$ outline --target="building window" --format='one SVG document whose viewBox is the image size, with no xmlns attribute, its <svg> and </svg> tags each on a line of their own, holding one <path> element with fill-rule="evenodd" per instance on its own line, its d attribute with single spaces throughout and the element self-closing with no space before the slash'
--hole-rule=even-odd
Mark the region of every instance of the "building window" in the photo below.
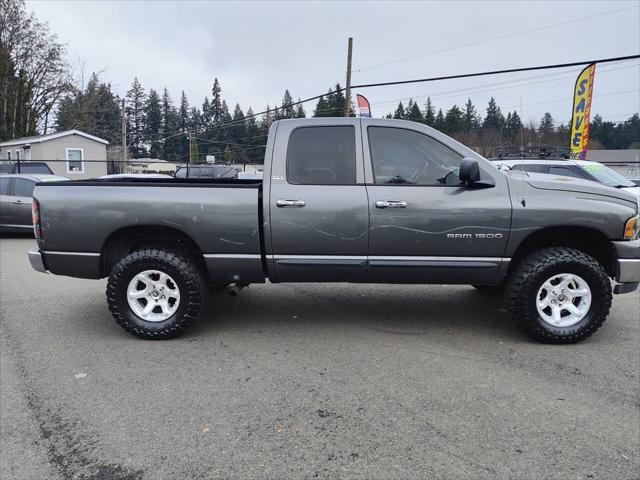
<svg viewBox="0 0 640 480">
<path fill-rule="evenodd" d="M 84 173 L 83 149 L 79 148 L 67 148 L 66 151 L 67 169 L 67 173 Z"/>
<path fill-rule="evenodd" d="M 15 150 L 15 155 L 16 161 L 20 161 L 21 159 L 21 154 L 20 150 Z"/>
<path fill-rule="evenodd" d="M 10 161 L 12 160 L 11 153 L 12 152 L 8 150 L 7 153 L 7 160 Z"/>
</svg>

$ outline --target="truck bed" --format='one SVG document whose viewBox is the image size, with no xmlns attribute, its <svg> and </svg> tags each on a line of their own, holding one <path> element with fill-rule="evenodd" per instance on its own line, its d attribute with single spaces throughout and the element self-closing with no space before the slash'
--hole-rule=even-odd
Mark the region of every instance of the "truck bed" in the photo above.
<svg viewBox="0 0 640 480">
<path fill-rule="evenodd" d="M 233 279 L 226 278 L 230 271 L 220 267 L 229 259 L 244 261 L 242 276 L 253 282 L 264 281 L 261 256 L 262 180 L 212 179 L 147 179 L 126 178 L 122 179 L 95 179 L 37 184 L 33 196 L 40 204 L 42 223 L 42 238 L 39 242 L 40 249 L 44 251 L 50 272 L 66 275 L 74 275 L 81 271 L 87 272 L 84 276 L 99 278 L 105 274 L 101 266 L 101 254 L 106 244 L 122 233 L 154 229 L 173 230 L 189 236 L 194 241 L 211 271 L 219 272 L 222 278 L 213 280 L 230 283 Z"/>
</svg>

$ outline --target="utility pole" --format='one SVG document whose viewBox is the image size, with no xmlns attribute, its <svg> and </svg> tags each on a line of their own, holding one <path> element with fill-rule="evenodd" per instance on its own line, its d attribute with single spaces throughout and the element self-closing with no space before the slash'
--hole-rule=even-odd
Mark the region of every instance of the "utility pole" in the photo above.
<svg viewBox="0 0 640 480">
<path fill-rule="evenodd" d="M 346 85 L 345 100 L 344 117 L 349 117 L 350 113 L 351 99 L 351 81 L 352 59 L 352 51 L 353 41 L 352 37 L 348 37 L 348 42 L 347 68 L 346 77 Z"/>
<path fill-rule="evenodd" d="M 126 100 L 122 99 L 121 104 L 121 119 L 122 153 L 122 172 L 124 172 L 126 168 L 127 154 L 126 126 L 125 105 L 125 101 Z"/>
<path fill-rule="evenodd" d="M 189 149 L 189 158 L 188 163 L 191 163 L 192 159 L 192 135 L 191 131 L 188 131 Z"/>
</svg>

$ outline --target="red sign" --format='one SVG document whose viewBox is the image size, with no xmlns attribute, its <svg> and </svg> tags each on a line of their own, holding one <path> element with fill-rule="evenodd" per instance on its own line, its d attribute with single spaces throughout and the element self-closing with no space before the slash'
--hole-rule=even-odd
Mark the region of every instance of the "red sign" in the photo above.
<svg viewBox="0 0 640 480">
<path fill-rule="evenodd" d="M 363 96 L 358 94 L 356 95 L 358 110 L 359 108 L 359 116 L 362 117 L 371 117 L 371 114 L 369 102 L 366 97 Z"/>
</svg>

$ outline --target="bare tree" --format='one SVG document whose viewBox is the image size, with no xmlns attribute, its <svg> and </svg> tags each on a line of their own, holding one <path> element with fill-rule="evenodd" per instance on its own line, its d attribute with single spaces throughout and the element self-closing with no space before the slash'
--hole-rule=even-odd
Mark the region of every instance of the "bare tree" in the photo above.
<svg viewBox="0 0 640 480">
<path fill-rule="evenodd" d="M 0 70 L 1 74 L 0 95 L 0 138 L 11 138 L 22 135 L 35 133 L 48 128 L 48 118 L 54 106 L 64 93 L 71 89 L 71 81 L 68 64 L 65 59 L 65 48 L 49 30 L 48 25 L 38 21 L 34 15 L 27 15 L 23 0 L 0 0 Z"/>
</svg>

